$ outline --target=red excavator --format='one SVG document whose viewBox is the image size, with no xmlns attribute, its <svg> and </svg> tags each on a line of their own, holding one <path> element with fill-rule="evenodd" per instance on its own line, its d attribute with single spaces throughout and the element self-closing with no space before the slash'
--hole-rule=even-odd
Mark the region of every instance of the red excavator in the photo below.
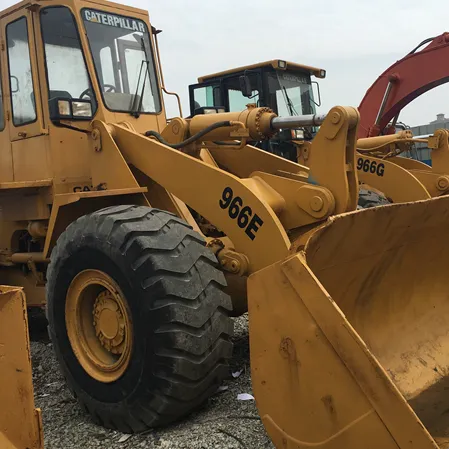
<svg viewBox="0 0 449 449">
<path fill-rule="evenodd" d="M 447 129 L 436 130 L 433 134 L 413 137 L 410 131 L 404 129 L 398 132 L 401 127 L 398 118 L 402 109 L 422 94 L 449 81 L 449 33 L 445 32 L 439 36 L 426 39 L 405 56 L 383 72 L 367 91 L 359 107 L 361 119 L 358 131 L 358 154 L 357 165 L 359 180 L 363 185 L 363 191 L 358 202 L 361 207 L 369 207 L 390 202 L 414 201 L 431 197 L 449 194 L 449 134 Z M 410 153 L 416 143 L 425 144 L 430 150 L 430 161 L 425 165 Z M 405 152 L 410 154 L 411 159 L 398 156 Z M 382 168 L 381 173 L 373 169 L 377 166 Z"/>
<path fill-rule="evenodd" d="M 369 137 L 395 133 L 395 128 L 401 110 L 420 95 L 432 89 L 449 81 L 449 33 L 445 32 L 440 35 L 423 41 L 404 57 L 384 71 L 367 91 L 359 107 L 361 118 L 358 135 L 359 138 Z"/>
</svg>

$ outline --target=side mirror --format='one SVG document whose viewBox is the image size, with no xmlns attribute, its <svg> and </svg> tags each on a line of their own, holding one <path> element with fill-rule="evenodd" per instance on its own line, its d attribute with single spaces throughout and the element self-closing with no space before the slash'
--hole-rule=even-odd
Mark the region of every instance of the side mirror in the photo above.
<svg viewBox="0 0 449 449">
<path fill-rule="evenodd" d="M 243 76 L 239 76 L 239 79 L 240 89 L 243 96 L 249 98 L 252 96 L 252 92 L 251 83 L 249 77 L 246 75 L 241 75 Z"/>
<path fill-rule="evenodd" d="M 11 75 L 10 77 L 11 93 L 17 93 L 19 90 L 19 81 L 17 77 Z"/>
</svg>

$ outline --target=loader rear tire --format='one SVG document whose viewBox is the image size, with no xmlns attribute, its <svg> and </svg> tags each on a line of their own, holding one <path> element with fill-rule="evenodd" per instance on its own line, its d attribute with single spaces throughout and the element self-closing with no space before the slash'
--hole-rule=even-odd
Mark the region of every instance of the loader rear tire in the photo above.
<svg viewBox="0 0 449 449">
<path fill-rule="evenodd" d="M 232 355 L 231 335 L 234 327 L 227 313 L 232 308 L 230 297 L 223 292 L 225 285 L 223 273 L 217 269 L 215 256 L 205 245 L 203 238 L 181 219 L 167 212 L 140 206 L 114 206 L 83 216 L 71 224 L 60 236 L 52 253 L 47 275 L 47 309 L 49 331 L 60 366 L 69 387 L 81 405 L 99 425 L 129 433 L 144 431 L 151 427 L 164 425 L 182 417 L 201 404 L 216 390 L 228 373 L 227 361 Z"/>
<path fill-rule="evenodd" d="M 371 190 L 363 189 L 359 189 L 358 209 L 363 209 L 375 207 L 383 205 L 387 205 L 391 203 L 386 197 L 378 193 Z"/>
</svg>

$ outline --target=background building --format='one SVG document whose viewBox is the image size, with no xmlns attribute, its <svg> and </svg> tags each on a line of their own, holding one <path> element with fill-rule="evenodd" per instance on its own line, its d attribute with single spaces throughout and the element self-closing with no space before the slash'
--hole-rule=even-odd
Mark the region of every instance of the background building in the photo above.
<svg viewBox="0 0 449 449">
<path fill-rule="evenodd" d="M 413 133 L 414 137 L 427 135 L 432 134 L 438 129 L 443 128 L 449 129 L 449 118 L 446 118 L 444 113 L 440 113 L 436 115 L 436 120 L 431 121 L 429 124 L 416 126 L 410 128 Z M 422 143 L 418 143 L 416 146 L 416 154 L 412 155 L 412 157 L 416 157 L 417 159 L 430 165 L 431 163 L 430 151 L 426 144 Z"/>
</svg>

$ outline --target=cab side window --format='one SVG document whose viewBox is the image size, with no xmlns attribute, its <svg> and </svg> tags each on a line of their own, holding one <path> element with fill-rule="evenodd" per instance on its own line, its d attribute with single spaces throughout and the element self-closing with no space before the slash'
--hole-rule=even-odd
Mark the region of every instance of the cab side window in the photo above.
<svg viewBox="0 0 449 449">
<path fill-rule="evenodd" d="M 226 79 L 225 83 L 225 87 L 227 91 L 229 106 L 229 112 L 241 111 L 246 109 L 247 104 L 252 103 L 259 104 L 259 92 L 257 88 L 258 79 L 258 75 L 254 74 L 247 74 L 251 83 L 252 91 L 251 97 L 246 97 L 242 94 L 239 80 L 239 76 L 234 76 Z"/>
<path fill-rule="evenodd" d="M 252 93 L 251 98 L 245 97 L 239 90 L 235 90 L 230 88 L 228 91 L 229 106 L 230 112 L 241 111 L 245 110 L 248 103 L 254 103 L 258 105 L 259 98 L 259 94 L 258 90 L 253 90 Z"/>
<path fill-rule="evenodd" d="M 194 111 L 199 108 L 202 107 L 224 106 L 223 102 L 221 98 L 220 87 L 219 85 L 208 85 L 210 86 L 199 87 L 194 89 Z"/>
<path fill-rule="evenodd" d="M 28 39 L 27 19 L 23 17 L 7 25 L 6 30 L 6 34 L 8 53 L 9 70 L 12 107 L 12 117 L 14 126 L 18 126 L 34 122 L 36 119 L 36 107 L 35 103 L 30 54 Z"/>
</svg>

